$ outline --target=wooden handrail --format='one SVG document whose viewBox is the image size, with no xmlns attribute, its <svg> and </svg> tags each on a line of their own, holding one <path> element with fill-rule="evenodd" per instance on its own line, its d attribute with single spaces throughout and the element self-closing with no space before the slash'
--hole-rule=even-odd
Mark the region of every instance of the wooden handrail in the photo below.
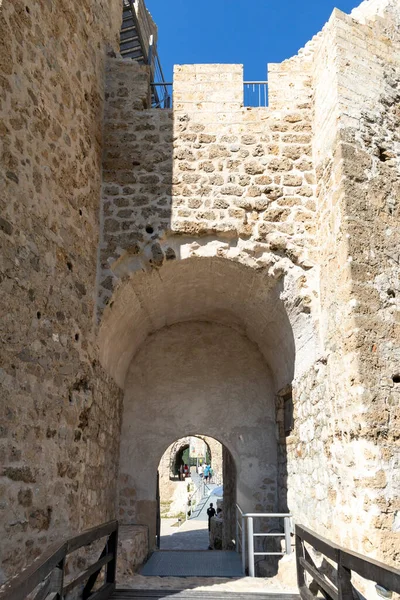
<svg viewBox="0 0 400 600">
<path fill-rule="evenodd" d="M 38 591 L 34 600 L 38 600 L 53 593 L 58 600 L 62 600 L 63 596 L 71 589 L 87 579 L 90 579 L 83 591 L 82 596 L 90 597 L 94 600 L 104 600 L 111 595 L 115 587 L 115 578 L 118 535 L 118 521 L 111 521 L 69 538 L 62 543 L 55 544 L 17 575 L 11 578 L 0 587 L 0 600 L 23 600 L 41 583 L 45 583 L 45 588 Z M 107 536 L 106 545 L 99 559 L 69 584 L 64 587 L 64 571 L 66 557 L 73 552 Z M 90 594 L 96 580 L 101 570 L 106 564 L 106 582 L 97 592 Z M 52 573 L 57 569 L 58 578 L 53 584 L 50 580 Z"/>
<path fill-rule="evenodd" d="M 366 557 L 346 549 L 317 534 L 303 525 L 295 525 L 296 547 L 296 561 L 298 585 L 302 600 L 312 600 L 316 597 L 306 584 L 305 572 L 309 573 L 320 590 L 324 592 L 325 597 L 334 600 L 353 600 L 353 587 L 351 583 L 351 571 L 355 572 L 362 577 L 375 583 L 390 591 L 400 593 L 400 570 L 380 562 L 374 559 Z M 317 551 L 337 563 L 337 576 L 336 589 L 317 568 L 304 545 L 305 542 L 309 544 Z"/>
</svg>

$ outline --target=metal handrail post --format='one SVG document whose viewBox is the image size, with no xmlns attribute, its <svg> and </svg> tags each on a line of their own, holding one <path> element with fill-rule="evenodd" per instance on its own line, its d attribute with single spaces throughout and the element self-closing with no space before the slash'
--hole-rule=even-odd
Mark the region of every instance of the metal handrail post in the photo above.
<svg viewBox="0 0 400 600">
<path fill-rule="evenodd" d="M 249 577 L 255 577 L 255 573 L 254 552 L 254 534 L 253 521 L 253 517 L 248 517 L 248 559 Z"/>
<path fill-rule="evenodd" d="M 284 526 L 286 554 L 291 554 L 291 546 L 290 525 L 290 517 L 284 517 Z"/>
<path fill-rule="evenodd" d="M 239 551 L 239 528 L 238 513 L 238 509 L 236 505 L 235 510 L 235 517 L 236 515 L 235 524 L 236 529 L 235 534 L 235 547 L 237 554 Z"/>
<path fill-rule="evenodd" d="M 241 518 L 242 529 L 241 536 L 241 541 L 242 561 L 242 566 L 243 574 L 245 574 L 246 570 L 246 556 L 245 535 L 245 520 L 243 516 Z"/>
</svg>

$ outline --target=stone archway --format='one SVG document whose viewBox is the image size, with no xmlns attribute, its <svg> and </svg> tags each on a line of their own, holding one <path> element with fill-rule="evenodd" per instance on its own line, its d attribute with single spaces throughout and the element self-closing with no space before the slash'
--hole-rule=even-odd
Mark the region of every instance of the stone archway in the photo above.
<svg viewBox="0 0 400 600">
<path fill-rule="evenodd" d="M 272 512 L 278 509 L 279 474 L 275 406 L 276 393 L 291 381 L 314 357 L 312 335 L 306 340 L 295 331 L 313 330 L 306 310 L 288 293 L 286 281 L 269 277 L 266 272 L 218 257 L 195 258 L 166 263 L 162 268 L 148 272 L 136 272 L 117 289 L 105 313 L 100 333 L 100 348 L 102 363 L 124 389 L 124 409 L 121 434 L 119 512 L 121 521 L 147 524 L 153 540 L 156 508 L 156 485 L 151 474 L 156 472 L 159 459 L 165 449 L 184 432 L 194 435 L 199 431 L 220 441 L 230 451 L 237 468 L 237 499 L 246 511 L 264 510 Z"/>
<path fill-rule="evenodd" d="M 169 446 L 161 458 L 159 469 L 161 479 L 163 478 L 176 479 L 180 462 L 180 458 L 184 450 L 190 446 L 190 441 L 191 437 L 195 437 L 201 439 L 205 444 L 207 448 L 207 452 L 213 464 L 213 468 L 215 472 L 222 476 L 222 448 L 220 443 L 212 438 L 198 434 L 194 436 L 186 436 L 179 439 Z"/>
<path fill-rule="evenodd" d="M 174 476 L 175 470 L 170 465 L 175 463 L 186 449 L 192 444 L 194 437 L 203 441 L 206 447 L 209 460 L 214 472 L 213 483 L 218 487 L 223 484 L 223 512 L 224 516 L 222 530 L 223 540 L 223 549 L 232 549 L 232 541 L 235 535 L 236 497 L 237 482 L 236 477 L 236 464 L 230 452 L 219 440 L 205 435 L 197 434 L 193 436 L 185 436 L 170 444 L 163 454 L 159 462 L 158 470 L 160 513 L 161 520 L 166 519 L 177 518 L 177 513 L 182 513 L 182 509 L 188 509 L 187 499 L 194 496 L 196 503 L 201 501 L 203 488 L 199 477 L 195 478 L 196 466 L 192 464 L 191 478 L 186 481 L 192 486 L 188 492 L 184 482 L 179 481 L 178 477 Z M 213 487 L 209 483 L 210 487 L 204 489 L 211 493 Z M 192 503 L 189 510 L 193 509 Z"/>
</svg>

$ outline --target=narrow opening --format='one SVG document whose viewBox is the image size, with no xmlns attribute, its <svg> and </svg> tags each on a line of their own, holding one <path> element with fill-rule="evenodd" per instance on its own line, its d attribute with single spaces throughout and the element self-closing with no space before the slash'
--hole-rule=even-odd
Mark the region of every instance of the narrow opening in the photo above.
<svg viewBox="0 0 400 600">
<path fill-rule="evenodd" d="M 263 107 L 267 107 L 269 102 L 268 97 L 268 81 L 243 81 L 243 100 L 244 106 L 249 108 L 254 107 L 258 108 Z"/>
<path fill-rule="evenodd" d="M 397 373 L 392 376 L 392 379 L 395 384 L 399 384 L 400 382 L 400 373 Z"/>
<path fill-rule="evenodd" d="M 291 431 L 292 431 L 294 426 L 293 407 L 293 402 L 292 391 L 284 396 L 284 428 L 286 436 L 290 435 Z"/>
<path fill-rule="evenodd" d="M 78 341 L 79 339 L 79 333 L 76 333 L 75 336 L 75 341 Z"/>
<path fill-rule="evenodd" d="M 148 234 L 152 234 L 154 231 L 153 227 L 149 225 L 147 225 L 145 229 Z"/>
<path fill-rule="evenodd" d="M 73 269 L 73 264 L 69 261 L 67 261 L 67 267 L 71 272 Z"/>
<path fill-rule="evenodd" d="M 41 312 L 39 311 L 37 311 L 37 319 L 40 319 L 41 317 Z"/>
</svg>

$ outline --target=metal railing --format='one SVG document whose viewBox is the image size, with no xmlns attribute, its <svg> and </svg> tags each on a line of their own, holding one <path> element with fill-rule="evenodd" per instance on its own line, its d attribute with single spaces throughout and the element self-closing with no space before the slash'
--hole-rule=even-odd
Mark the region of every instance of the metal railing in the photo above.
<svg viewBox="0 0 400 600">
<path fill-rule="evenodd" d="M 200 479 L 197 486 L 194 491 L 190 496 L 190 506 L 191 514 L 189 518 L 193 519 L 198 516 L 199 512 L 204 508 L 204 505 L 211 489 L 205 482 L 204 479 Z M 201 509 L 197 508 L 202 504 Z"/>
<path fill-rule="evenodd" d="M 244 513 L 238 504 L 236 504 L 236 551 L 242 554 L 242 569 L 244 574 L 246 571 L 246 562 L 248 567 L 249 577 L 255 577 L 255 556 L 282 556 L 286 554 L 291 554 L 291 527 L 290 522 L 291 514 L 287 513 Z M 259 539 L 266 538 L 285 538 L 285 552 L 267 551 L 259 551 L 255 549 L 255 538 Z M 254 532 L 254 519 L 273 519 L 283 519 L 283 531 Z"/>
<path fill-rule="evenodd" d="M 268 100 L 267 81 L 245 81 L 243 84 L 243 105 L 246 107 L 257 107 L 266 108 L 268 105 Z M 157 98 L 157 102 L 153 104 L 152 108 L 172 108 L 173 86 L 173 82 L 165 82 L 162 75 L 157 79 L 157 74 L 152 78 L 154 79 L 151 84 L 153 97 Z M 157 69 L 153 72 L 157 73 Z"/>
<path fill-rule="evenodd" d="M 152 108 L 167 109 L 172 108 L 172 83 L 158 82 L 152 81 L 151 86 L 152 98 L 155 98 L 152 104 Z"/>
<path fill-rule="evenodd" d="M 149 66 L 152 84 L 151 91 L 151 103 L 153 108 L 171 108 L 171 99 L 164 76 L 157 50 L 157 44 L 154 35 L 156 35 L 156 29 L 143 1 L 144 0 L 123 0 L 123 6 L 130 11 L 132 23 L 126 30 L 121 31 L 121 42 L 126 44 L 130 42 L 134 47 L 123 51 L 122 54 L 129 56 L 128 52 L 133 53 L 132 57 Z"/>
<path fill-rule="evenodd" d="M 171 108 L 172 104 L 172 85 L 166 83 L 165 81 L 163 72 L 159 57 L 153 44 L 153 36 L 150 36 L 149 46 L 148 63 L 151 69 L 151 76 L 152 108 L 165 108 L 163 109 Z"/>
<path fill-rule="evenodd" d="M 243 81 L 243 89 L 244 107 L 268 107 L 268 93 L 267 89 L 268 81 Z"/>
</svg>

